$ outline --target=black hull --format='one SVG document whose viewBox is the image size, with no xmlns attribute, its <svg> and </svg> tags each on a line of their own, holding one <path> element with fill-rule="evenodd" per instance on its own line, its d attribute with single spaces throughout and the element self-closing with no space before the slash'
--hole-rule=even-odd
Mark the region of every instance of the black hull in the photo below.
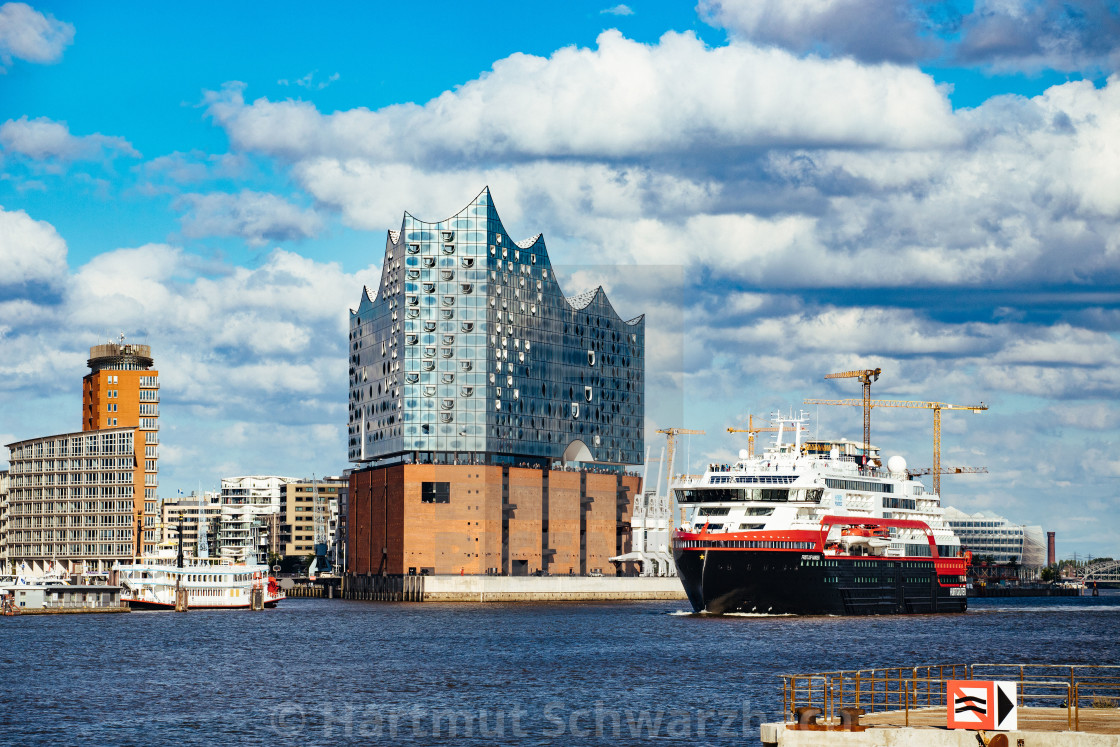
<svg viewBox="0 0 1120 747">
<path fill-rule="evenodd" d="M 734 612 L 811 615 L 817 614 L 842 615 L 960 613 L 967 609 L 965 587 L 941 587 L 932 560 L 872 557 L 868 556 L 837 557 L 799 551 L 710 550 L 689 548 L 674 551 L 678 573 L 694 611 L 718 614 Z"/>
</svg>

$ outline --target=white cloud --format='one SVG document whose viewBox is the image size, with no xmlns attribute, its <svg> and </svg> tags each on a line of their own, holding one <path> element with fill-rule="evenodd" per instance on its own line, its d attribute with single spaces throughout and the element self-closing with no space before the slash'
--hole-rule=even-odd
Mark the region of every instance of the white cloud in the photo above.
<svg viewBox="0 0 1120 747">
<path fill-rule="evenodd" d="M 4 268 L 0 276 L 0 291 L 5 287 L 37 282 L 52 285 L 64 280 L 66 273 L 67 246 L 52 225 L 44 221 L 34 220 L 23 210 L 9 211 L 0 206 L 0 265 Z M 14 320 L 6 312 L 1 318 L 8 323 Z"/>
<path fill-rule="evenodd" d="M 623 4 L 620 4 L 604 9 L 599 12 L 603 14 L 619 16 L 629 16 L 634 14 L 634 11 L 627 5 Z"/>
<path fill-rule="evenodd" d="M 234 236 L 244 238 L 251 246 L 262 246 L 271 241 L 297 241 L 315 236 L 322 229 L 323 221 L 313 209 L 303 209 L 274 194 L 244 190 L 238 193 L 185 194 L 175 202 L 177 207 L 188 209 L 182 220 L 184 236 L 192 237 L 215 236 Z"/>
<path fill-rule="evenodd" d="M 24 3 L 8 2 L 0 6 L 0 72 L 4 72 L 4 67 L 9 66 L 14 58 L 36 63 L 54 63 L 61 58 L 64 48 L 72 42 L 75 30 L 72 24 L 59 21 L 49 14 L 44 15 Z"/>
<path fill-rule="evenodd" d="M 708 23 L 728 29 L 733 35 L 762 44 L 774 44 L 799 52 L 822 52 L 876 61 L 908 62 L 931 55 L 937 47 L 920 36 L 922 14 L 907 3 L 894 0 L 700 0 L 697 10 Z"/>
<path fill-rule="evenodd" d="M 240 84 L 207 95 L 208 112 L 227 131 L 235 147 L 295 160 L 317 156 L 367 158 L 377 162 L 446 163 L 571 156 L 634 157 L 648 154 L 807 143 L 898 148 L 956 143 L 958 135 L 948 102 L 929 77 L 917 70 L 889 65 L 865 66 L 850 60 L 799 59 L 784 51 L 739 44 L 710 49 L 691 34 L 668 33 L 654 46 L 628 40 L 615 30 L 600 34 L 597 49 L 562 48 L 547 59 L 519 53 L 495 62 L 492 71 L 422 105 L 396 105 L 375 111 L 357 109 L 322 115 L 310 102 L 257 100 L 247 106 Z"/>
<path fill-rule="evenodd" d="M 250 168 L 249 159 L 241 154 L 206 154 L 196 149 L 189 152 L 175 152 L 155 158 L 144 164 L 142 169 L 145 175 L 152 179 L 162 178 L 176 184 L 187 184 L 219 179 L 230 179 L 243 177 Z"/>
<path fill-rule="evenodd" d="M 98 160 L 117 155 L 136 157 L 140 155 L 125 138 L 97 134 L 82 136 L 73 136 L 65 122 L 57 122 L 45 117 L 30 119 L 25 116 L 15 120 L 9 120 L 0 125 L 0 144 L 7 152 L 21 155 L 36 161 L 55 160 L 62 162 L 81 160 Z"/>
</svg>

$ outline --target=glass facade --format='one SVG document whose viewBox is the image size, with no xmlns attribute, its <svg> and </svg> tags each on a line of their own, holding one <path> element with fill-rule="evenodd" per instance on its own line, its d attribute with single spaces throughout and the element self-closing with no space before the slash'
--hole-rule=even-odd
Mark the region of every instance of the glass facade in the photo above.
<svg viewBox="0 0 1120 747">
<path fill-rule="evenodd" d="M 644 451 L 644 317 L 623 321 L 611 306 L 601 288 L 566 300 L 554 276 L 542 236 L 515 243 L 506 233 L 486 189 L 457 215 L 437 223 L 425 223 L 406 213 L 400 232 L 388 232 L 380 289 L 374 295 L 367 288 L 350 319 L 349 459 L 354 462 L 422 461 L 488 463 L 542 463 L 565 458 L 616 464 L 638 464 Z M 591 456 L 575 457 L 581 442 Z"/>
</svg>

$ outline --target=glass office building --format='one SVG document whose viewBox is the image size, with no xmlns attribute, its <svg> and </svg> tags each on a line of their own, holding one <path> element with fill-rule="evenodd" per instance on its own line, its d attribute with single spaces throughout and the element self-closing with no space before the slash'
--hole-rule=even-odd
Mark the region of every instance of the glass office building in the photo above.
<svg viewBox="0 0 1120 747">
<path fill-rule="evenodd" d="M 388 234 L 380 286 L 375 295 L 367 288 L 350 318 L 349 459 L 371 465 L 416 462 L 549 465 L 556 460 L 626 465 L 640 463 L 644 449 L 644 317 L 624 320 L 615 312 L 601 288 L 566 299 L 555 279 L 542 236 L 515 243 L 504 230 L 487 188 L 461 212 L 439 223 L 425 223 L 406 213 L 400 231 Z"/>
</svg>

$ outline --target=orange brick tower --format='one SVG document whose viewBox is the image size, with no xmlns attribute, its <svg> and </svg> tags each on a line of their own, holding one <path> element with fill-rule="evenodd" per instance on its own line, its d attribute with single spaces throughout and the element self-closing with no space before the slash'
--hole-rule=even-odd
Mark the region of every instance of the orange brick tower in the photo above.
<svg viewBox="0 0 1120 747">
<path fill-rule="evenodd" d="M 153 369 L 150 345 L 127 344 L 122 333 L 119 341 L 90 347 L 89 372 L 83 380 L 82 431 L 126 427 L 135 428 L 135 460 L 131 467 L 133 472 L 134 546 L 137 555 L 154 552 L 159 541 L 155 525 L 158 480 L 159 390 L 158 371 Z"/>
</svg>

